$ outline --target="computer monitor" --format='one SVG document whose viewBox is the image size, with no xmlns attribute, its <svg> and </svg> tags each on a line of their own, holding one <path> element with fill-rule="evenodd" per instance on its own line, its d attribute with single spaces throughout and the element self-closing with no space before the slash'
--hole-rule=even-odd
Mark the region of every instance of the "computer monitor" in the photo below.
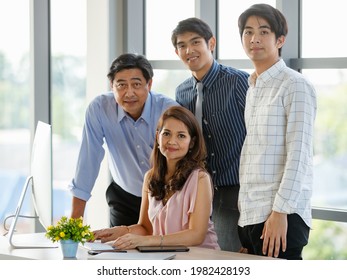
<svg viewBox="0 0 347 280">
<path fill-rule="evenodd" d="M 22 191 L 8 234 L 9 242 L 13 248 L 46 248 L 57 247 L 55 244 L 47 239 L 42 239 L 42 242 L 31 244 L 30 242 L 30 238 L 25 238 L 25 234 L 19 236 L 19 234 L 15 234 L 17 221 L 21 216 L 20 214 L 24 199 L 27 192 L 31 187 L 32 200 L 36 214 L 35 218 L 38 218 L 42 226 L 46 229 L 52 222 L 52 136 L 51 125 L 43 122 L 39 121 L 36 128 L 32 149 L 30 168 L 30 174 L 27 178 Z"/>
</svg>

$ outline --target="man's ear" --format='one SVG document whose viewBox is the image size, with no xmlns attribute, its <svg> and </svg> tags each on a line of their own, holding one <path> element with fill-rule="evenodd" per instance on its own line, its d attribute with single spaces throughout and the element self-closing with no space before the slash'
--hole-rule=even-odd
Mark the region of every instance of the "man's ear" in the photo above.
<svg viewBox="0 0 347 280">
<path fill-rule="evenodd" d="M 284 43 L 285 43 L 286 37 L 282 35 L 283 36 L 281 36 L 277 39 L 277 43 L 276 44 L 278 49 L 281 49 L 279 48 L 283 47 Z"/>
<path fill-rule="evenodd" d="M 153 80 L 151 79 L 150 79 L 147 84 L 148 86 L 148 91 L 152 90 L 151 89 Z"/>
<path fill-rule="evenodd" d="M 209 40 L 208 42 L 208 46 L 209 50 L 213 53 L 215 49 L 216 45 L 216 39 L 213 35 Z"/>
</svg>

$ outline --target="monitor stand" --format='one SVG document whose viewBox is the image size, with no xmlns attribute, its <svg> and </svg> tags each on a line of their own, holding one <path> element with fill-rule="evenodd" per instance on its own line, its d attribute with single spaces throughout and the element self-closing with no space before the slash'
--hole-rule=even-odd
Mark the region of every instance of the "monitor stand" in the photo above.
<svg viewBox="0 0 347 280">
<path fill-rule="evenodd" d="M 49 240 L 45 236 L 45 232 L 41 233 L 29 234 L 15 234 L 16 225 L 19 218 L 25 196 L 29 187 L 32 183 L 34 177 L 30 176 L 26 179 L 15 213 L 15 214 L 7 235 L 6 235 L 9 241 L 10 245 L 14 248 L 22 249 L 29 248 L 27 249 L 40 248 L 54 248 L 58 247 L 58 245 Z M 33 218 L 38 218 L 37 216 Z"/>
</svg>

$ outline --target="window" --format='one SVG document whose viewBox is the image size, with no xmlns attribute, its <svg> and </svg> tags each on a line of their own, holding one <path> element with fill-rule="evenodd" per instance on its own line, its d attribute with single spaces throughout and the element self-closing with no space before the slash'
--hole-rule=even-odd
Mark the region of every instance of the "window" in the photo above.
<svg viewBox="0 0 347 280">
<path fill-rule="evenodd" d="M 347 69 L 311 69 L 301 71 L 314 84 L 317 94 L 317 102 L 318 110 L 315 124 L 314 149 L 315 156 L 314 161 L 314 188 L 312 205 L 318 207 L 336 208 L 347 210 L 347 176 L 346 172 L 347 156 L 347 117 L 345 108 L 347 104 Z"/>
<path fill-rule="evenodd" d="M 336 60 L 328 60 L 330 58 L 347 56 L 346 48 L 340 45 L 344 44 L 335 44 L 331 48 L 331 42 L 336 38 L 340 38 L 337 26 L 341 26 L 341 20 L 344 16 L 341 1 L 335 0 L 329 2 L 329 5 L 334 6 L 334 13 L 325 13 L 324 18 L 319 17 L 326 8 L 326 3 L 320 3 L 310 0 L 304 0 L 302 4 L 302 73 L 308 77 L 313 83 L 316 89 L 317 93 L 318 108 L 315 131 L 315 158 L 314 162 L 315 168 L 314 172 L 315 180 L 314 186 L 313 205 L 317 207 L 324 207 L 342 209 L 347 210 L 347 178 L 345 170 L 347 159 L 347 142 L 345 134 L 347 130 L 346 114 L 344 109 L 347 104 L 347 98 L 346 94 L 347 84 L 347 63 L 341 68 L 341 62 L 338 66 Z M 305 62 L 310 62 L 314 63 L 315 61 L 322 66 L 306 66 Z M 324 24 L 321 24 L 318 29 L 315 24 L 324 20 Z M 316 39 L 321 37 L 323 33 L 325 39 L 321 41 Z M 315 69 L 304 69 L 309 67 Z"/>
<path fill-rule="evenodd" d="M 146 57 L 150 60 L 179 60 L 179 59 L 171 42 L 171 33 L 179 21 L 194 16 L 195 7 L 194 5 L 195 1 L 193 0 L 163 1 L 159 0 L 146 0 L 146 22 L 145 26 L 146 42 Z M 158 92 L 168 95 L 174 99 L 175 95 L 174 89 L 179 83 L 191 75 L 188 70 L 180 70 L 154 69 L 154 74 L 152 90 Z M 163 17 L 163 11 L 170 11 L 165 14 L 165 20 Z"/>
<path fill-rule="evenodd" d="M 346 240 L 347 232 L 347 223 L 338 222 L 322 220 L 313 220 L 312 229 L 310 236 L 308 245 L 304 247 L 303 254 L 303 260 L 347 260 L 347 238 Z"/>
<path fill-rule="evenodd" d="M 177 85 L 186 79 L 191 76 L 191 74 L 189 70 L 170 70 L 158 69 L 154 69 L 154 74 L 152 87 L 153 91 L 167 95 L 174 99 L 175 99 L 175 89 Z"/>
<path fill-rule="evenodd" d="M 238 18 L 243 11 L 252 5 L 256 3 L 266 3 L 276 7 L 276 0 L 259 1 L 259 2 L 252 0 L 247 0 L 239 1 L 236 6 L 235 1 L 225 0 L 219 0 L 218 13 L 218 26 L 219 26 L 217 43 L 218 53 L 218 59 L 248 59 L 242 47 L 241 39 L 239 34 L 238 23 Z"/>
<path fill-rule="evenodd" d="M 29 175 L 30 155 L 30 125 L 29 120 L 30 116 L 29 103 L 29 28 L 29 1 L 14 0 L 12 1 L 0 0 L 0 32 L 1 36 L 0 53 L 0 152 L 0 219 L 1 225 L 7 216 L 14 214 L 26 177 Z M 27 221 L 21 219 L 18 225 L 20 228 L 22 223 Z M 24 206 L 24 212 L 29 211 L 29 207 Z M 0 232 L 4 229 L 1 227 Z M 10 219 L 7 224 L 9 226 Z"/>
<path fill-rule="evenodd" d="M 171 33 L 179 21 L 189 17 L 194 17 L 194 0 L 179 0 L 173 1 L 151 0 L 146 0 L 146 28 L 145 32 L 146 36 L 146 57 L 151 60 L 159 60 L 168 59 L 173 60 L 178 59 L 171 42 Z"/>
<path fill-rule="evenodd" d="M 331 0 L 327 3 L 326 1 L 304 0 L 302 3 L 302 14 L 303 12 L 302 20 L 303 24 L 302 35 L 302 57 L 308 58 L 329 57 L 347 57 L 347 52 L 345 37 L 341 33 L 340 27 L 343 26 L 343 20 L 345 17 L 345 9 L 342 8 L 343 1 L 339 0 Z M 328 6 L 332 8 L 331 12 L 326 12 Z"/>
<path fill-rule="evenodd" d="M 71 196 L 67 188 L 69 181 L 73 178 L 77 160 L 82 132 L 83 122 L 84 122 L 86 87 L 86 1 L 82 0 L 68 1 L 70 0 L 51 0 L 51 68 L 52 77 L 51 81 L 52 97 L 52 118 L 53 140 L 53 219 L 57 220 L 63 215 L 70 215 L 71 207 Z"/>
</svg>

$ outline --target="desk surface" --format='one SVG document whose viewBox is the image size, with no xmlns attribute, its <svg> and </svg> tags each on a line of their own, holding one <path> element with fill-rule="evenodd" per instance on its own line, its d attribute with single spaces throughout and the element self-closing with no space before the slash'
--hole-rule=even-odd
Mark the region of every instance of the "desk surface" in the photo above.
<svg viewBox="0 0 347 280">
<path fill-rule="evenodd" d="M 26 259 L 49 260 L 56 260 L 63 259 L 61 248 L 49 248 L 27 249 L 29 248 L 22 249 L 12 248 L 6 237 L 2 236 L 0 238 L 0 259 L 6 259 L 10 260 L 15 259 Z M 275 260 L 271 258 L 246 254 L 237 253 L 226 251 L 215 250 L 197 247 L 190 247 L 190 252 L 175 252 L 176 255 L 174 259 L 181 260 Z M 44 238 L 42 233 L 33 234 L 18 235 L 19 238 L 36 241 Z M 85 260 L 89 257 L 87 249 L 79 246 L 76 258 L 78 259 Z M 147 254 L 145 253 L 141 253 L 136 250 L 131 250 L 127 252 L 139 254 Z M 125 253 L 116 253 L 119 254 L 127 254 Z M 139 258 L 142 259 L 143 255 Z"/>
</svg>

